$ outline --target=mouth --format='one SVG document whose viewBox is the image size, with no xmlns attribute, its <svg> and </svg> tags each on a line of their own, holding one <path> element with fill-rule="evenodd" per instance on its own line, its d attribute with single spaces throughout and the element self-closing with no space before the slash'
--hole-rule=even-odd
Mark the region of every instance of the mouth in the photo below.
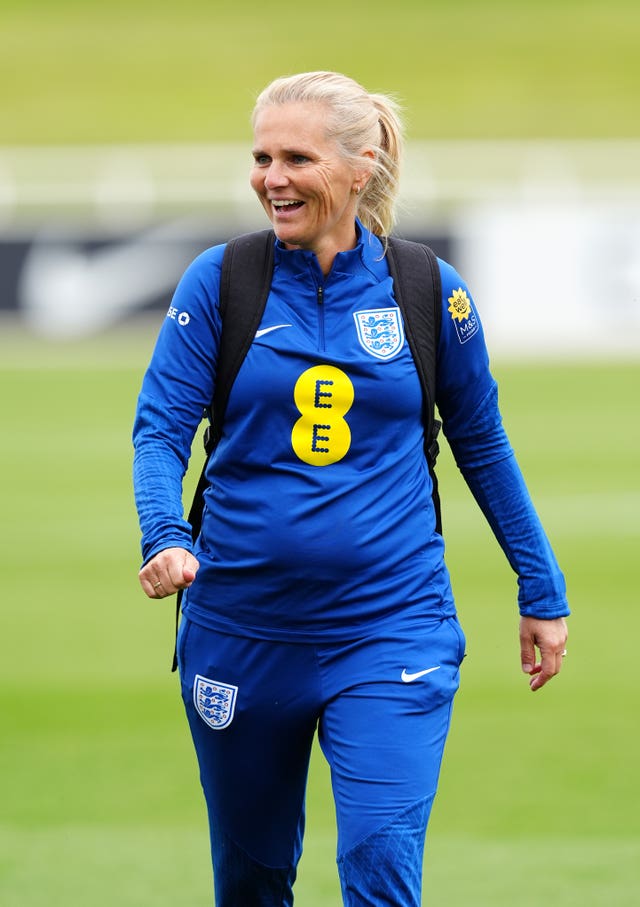
<svg viewBox="0 0 640 907">
<path fill-rule="evenodd" d="M 285 199 L 283 200 L 271 199 L 270 203 L 276 214 L 280 215 L 299 210 L 304 204 L 304 202 L 293 199 Z"/>
</svg>

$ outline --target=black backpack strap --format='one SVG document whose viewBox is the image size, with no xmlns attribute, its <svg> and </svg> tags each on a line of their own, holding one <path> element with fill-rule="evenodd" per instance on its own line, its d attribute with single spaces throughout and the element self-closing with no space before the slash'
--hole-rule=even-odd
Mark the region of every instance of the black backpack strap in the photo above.
<svg viewBox="0 0 640 907">
<path fill-rule="evenodd" d="M 224 416 L 230 391 L 235 379 L 258 329 L 270 290 L 274 259 L 274 234 L 271 229 L 242 235 L 231 240 L 226 247 L 222 264 L 220 290 L 220 309 L 223 326 L 216 373 L 215 389 L 212 407 L 212 425 L 210 447 L 214 448 L 221 436 Z"/>
<path fill-rule="evenodd" d="M 436 530 L 442 532 L 440 505 L 437 480 L 434 469 L 439 447 L 437 438 L 442 424 L 435 418 L 437 352 L 442 316 L 442 294 L 440 268 L 434 252 L 426 245 L 389 236 L 387 250 L 389 271 L 394 283 L 394 295 L 403 316 L 407 340 L 415 362 L 423 392 L 424 404 L 425 452 L 433 485 L 433 497 L 436 514 Z"/>
<path fill-rule="evenodd" d="M 210 420 L 204 435 L 204 445 L 207 456 L 195 492 L 188 518 L 194 542 L 200 532 L 204 501 L 203 497 L 208 483 L 205 474 L 209 456 L 220 440 L 225 412 L 231 388 L 261 321 L 270 288 L 274 256 L 274 233 L 270 229 L 238 236 L 227 243 L 221 267 L 219 302 L 222 324 L 213 400 L 207 414 Z"/>
<path fill-rule="evenodd" d="M 207 487 L 206 470 L 209 457 L 220 439 L 227 404 L 231 388 L 259 326 L 270 289 L 274 258 L 274 233 L 270 229 L 241 235 L 229 241 L 226 246 L 221 267 L 219 304 L 222 321 L 222 330 L 217 364 L 214 396 L 209 413 L 210 423 L 205 432 L 204 443 L 207 456 L 200 475 L 188 517 L 194 542 L 200 533 L 204 504 L 204 493 Z M 176 640 L 182 599 L 182 589 L 177 593 L 176 610 Z M 177 670 L 177 651 L 174 651 L 172 671 Z"/>
</svg>

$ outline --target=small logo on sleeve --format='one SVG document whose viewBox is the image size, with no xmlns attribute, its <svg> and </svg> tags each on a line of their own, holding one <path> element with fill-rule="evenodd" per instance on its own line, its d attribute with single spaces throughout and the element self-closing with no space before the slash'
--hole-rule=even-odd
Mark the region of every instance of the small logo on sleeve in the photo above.
<svg viewBox="0 0 640 907">
<path fill-rule="evenodd" d="M 448 309 L 451 315 L 456 331 L 460 343 L 465 343 L 479 331 L 479 322 L 467 293 L 460 286 L 448 299 L 449 304 Z"/>
<path fill-rule="evenodd" d="M 184 326 L 188 325 L 190 321 L 190 314 L 184 311 L 179 311 L 175 306 L 171 305 L 167 312 L 167 318 L 178 322 L 179 325 Z"/>
</svg>

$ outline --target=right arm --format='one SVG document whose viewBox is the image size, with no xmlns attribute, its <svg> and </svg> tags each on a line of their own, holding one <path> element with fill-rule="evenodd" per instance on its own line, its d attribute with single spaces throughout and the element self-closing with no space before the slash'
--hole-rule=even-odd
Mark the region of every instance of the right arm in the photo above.
<svg viewBox="0 0 640 907">
<path fill-rule="evenodd" d="M 146 594 L 155 598 L 170 594 L 189 585 L 195 577 L 197 562 L 191 553 L 192 547 L 191 527 L 185 518 L 182 500 L 182 485 L 188 464 L 194 435 L 213 396 L 217 355 L 221 326 L 218 308 L 219 271 L 224 247 L 218 246 L 202 254 L 189 267 L 178 285 L 161 331 L 139 395 L 133 432 L 134 454 L 133 474 L 135 498 L 142 534 L 142 567 L 139 578 Z"/>
</svg>

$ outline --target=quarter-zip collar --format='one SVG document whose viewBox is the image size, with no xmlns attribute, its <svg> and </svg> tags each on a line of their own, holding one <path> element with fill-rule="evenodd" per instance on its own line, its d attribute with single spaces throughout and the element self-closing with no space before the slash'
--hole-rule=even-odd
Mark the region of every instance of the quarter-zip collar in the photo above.
<svg viewBox="0 0 640 907">
<path fill-rule="evenodd" d="M 388 269 L 381 241 L 363 226 L 360 221 L 356 219 L 356 230 L 357 238 L 356 247 L 336 254 L 330 273 L 325 277 L 322 272 L 315 253 L 309 250 L 297 249 L 287 250 L 283 243 L 276 239 L 275 250 L 275 263 L 290 270 L 295 274 L 307 273 L 311 270 L 317 286 L 322 286 L 338 274 L 353 274 L 363 269 L 374 274 L 379 280 L 388 275 Z"/>
<path fill-rule="evenodd" d="M 387 262 L 384 256 L 382 242 L 356 221 L 357 240 L 355 248 L 336 254 L 330 273 L 325 278 L 314 251 L 299 249 L 287 250 L 280 241 L 276 240 L 273 286 L 278 288 L 278 294 L 296 302 L 290 303 L 308 327 L 314 326 L 317 349 L 323 353 L 326 349 L 327 317 L 338 310 L 350 309 L 356 297 L 360 296 L 365 288 L 382 284 L 389 279 Z"/>
</svg>

